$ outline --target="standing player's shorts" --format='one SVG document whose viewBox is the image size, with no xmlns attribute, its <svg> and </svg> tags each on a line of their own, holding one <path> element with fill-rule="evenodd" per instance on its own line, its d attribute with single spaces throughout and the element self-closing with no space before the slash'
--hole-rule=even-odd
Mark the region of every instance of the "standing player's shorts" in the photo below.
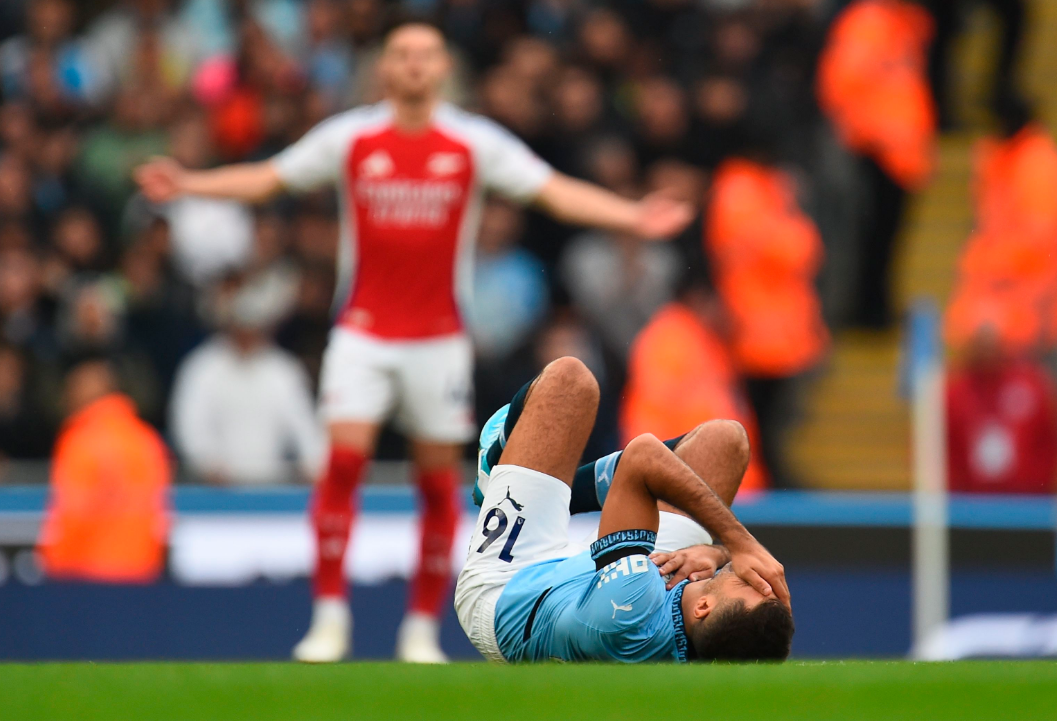
<svg viewBox="0 0 1057 721">
<path fill-rule="evenodd" d="M 387 340 L 337 326 L 332 329 L 322 363 L 320 387 L 320 411 L 325 421 L 360 421 L 381 423 L 393 416 L 399 428 L 413 438 L 444 443 L 465 443 L 475 435 L 472 402 L 473 353 L 471 340 L 464 333 L 420 340 Z"/>
<path fill-rule="evenodd" d="M 495 606 L 505 586 L 517 572 L 539 562 L 574 555 L 583 549 L 568 542 L 570 487 L 561 480 L 534 470 L 512 465 L 498 465 L 493 469 L 468 551 L 467 561 L 458 578 L 455 594 L 455 608 L 463 629 L 474 646 L 489 660 L 505 661 L 497 644 L 494 624 Z"/>
</svg>

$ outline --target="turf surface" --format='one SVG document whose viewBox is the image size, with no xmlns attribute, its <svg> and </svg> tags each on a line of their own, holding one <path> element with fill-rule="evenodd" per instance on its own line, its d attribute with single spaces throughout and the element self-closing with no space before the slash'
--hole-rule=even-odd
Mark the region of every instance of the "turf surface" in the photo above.
<svg viewBox="0 0 1057 721">
<path fill-rule="evenodd" d="M 307 721 L 337 719 L 478 719 L 490 721 L 563 719 L 669 719 L 684 716 L 677 708 L 698 709 L 691 717 L 727 721 L 746 719 L 872 720 L 1057 719 L 1057 662 L 972 662 L 945 664 L 918 664 L 899 662 L 792 662 L 778 666 L 676 666 L 548 665 L 509 667 L 469 664 L 433 667 L 365 663 L 315 667 L 280 664 L 80 664 L 0 665 L 0 718 L 5 721 L 214 719 L 222 721 L 241 719 Z"/>
</svg>

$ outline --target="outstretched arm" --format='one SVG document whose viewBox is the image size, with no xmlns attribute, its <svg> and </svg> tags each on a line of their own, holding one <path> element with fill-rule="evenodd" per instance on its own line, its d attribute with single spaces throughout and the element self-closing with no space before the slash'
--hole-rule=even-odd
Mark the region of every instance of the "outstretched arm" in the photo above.
<svg viewBox="0 0 1057 721">
<path fill-rule="evenodd" d="M 156 158 L 136 169 L 133 176 L 146 197 L 154 203 L 166 203 L 184 194 L 230 199 L 250 203 L 265 202 L 279 193 L 284 188 L 273 161 L 229 165 L 210 170 L 188 170 L 171 158 Z"/>
<path fill-rule="evenodd" d="M 599 531 L 600 538 L 619 531 L 643 529 L 656 531 L 658 527 L 658 499 L 682 510 L 708 530 L 730 552 L 732 569 L 743 580 L 765 595 L 773 595 L 785 603 L 789 603 L 789 593 L 781 564 L 747 531 L 723 502 L 696 474 L 659 440 L 650 435 L 643 435 L 629 442 L 614 478 L 602 514 Z"/>
<path fill-rule="evenodd" d="M 537 194 L 534 202 L 554 218 L 567 223 L 595 227 L 633 235 L 643 239 L 663 239 L 676 235 L 691 221 L 693 212 L 688 204 L 654 193 L 638 201 L 629 200 L 598 186 L 558 173 L 553 173 Z"/>
</svg>

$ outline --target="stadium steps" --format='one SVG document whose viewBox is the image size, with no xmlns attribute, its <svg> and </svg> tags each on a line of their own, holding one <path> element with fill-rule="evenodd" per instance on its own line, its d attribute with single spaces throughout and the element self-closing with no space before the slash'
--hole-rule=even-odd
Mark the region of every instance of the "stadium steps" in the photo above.
<svg viewBox="0 0 1057 721">
<path fill-rule="evenodd" d="M 802 418 L 787 438 L 787 451 L 793 475 L 807 487 L 829 489 L 906 490 L 910 485 L 909 420 L 908 406 L 899 394 L 900 332 L 874 333 L 848 330 L 835 333 L 832 355 L 816 377 L 805 385 Z M 938 172 L 930 186 L 913 200 L 899 245 L 895 268 L 895 292 L 899 308 L 905 309 L 917 298 L 932 298 L 942 309 L 954 285 L 957 256 L 972 228 L 970 187 L 972 144 L 989 123 L 986 102 L 990 89 L 989 68 L 997 46 L 997 29 L 986 7 L 971 14 L 966 31 L 956 48 L 955 89 L 958 115 L 965 130 L 947 134 L 940 140 Z M 1024 86 L 1051 128 L 1057 123 L 1057 2 L 1037 0 L 1030 5 L 1031 19 L 1025 45 Z"/>
</svg>

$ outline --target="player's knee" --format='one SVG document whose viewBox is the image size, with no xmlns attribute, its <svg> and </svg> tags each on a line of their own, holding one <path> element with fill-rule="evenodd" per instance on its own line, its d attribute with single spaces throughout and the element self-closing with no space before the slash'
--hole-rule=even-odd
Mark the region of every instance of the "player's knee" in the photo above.
<svg viewBox="0 0 1057 721">
<path fill-rule="evenodd" d="M 667 450 L 662 442 L 655 436 L 649 433 L 645 433 L 635 437 L 625 446 L 621 461 L 625 463 L 629 462 L 637 464 L 649 461 L 656 457 L 658 453 L 662 453 Z"/>
<path fill-rule="evenodd" d="M 581 360 L 570 356 L 566 356 L 549 363 L 543 375 L 557 387 L 561 389 L 563 395 L 581 402 L 597 403 L 600 395 L 599 385 L 593 374 Z"/>
<path fill-rule="evenodd" d="M 747 431 L 741 423 L 735 420 L 722 419 L 710 421 L 699 426 L 699 431 L 719 438 L 723 446 L 735 461 L 745 467 L 749 464 L 751 457 L 751 447 Z"/>
</svg>

